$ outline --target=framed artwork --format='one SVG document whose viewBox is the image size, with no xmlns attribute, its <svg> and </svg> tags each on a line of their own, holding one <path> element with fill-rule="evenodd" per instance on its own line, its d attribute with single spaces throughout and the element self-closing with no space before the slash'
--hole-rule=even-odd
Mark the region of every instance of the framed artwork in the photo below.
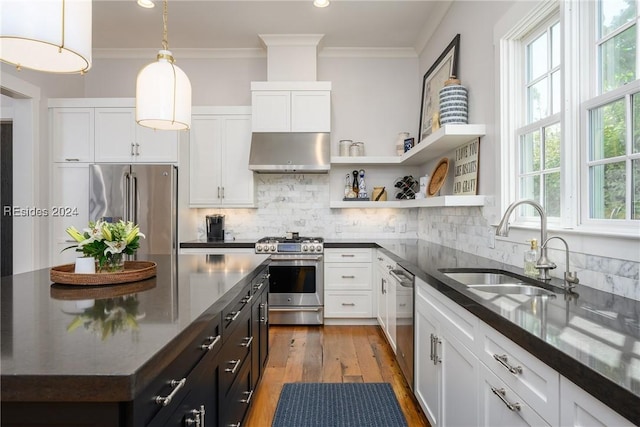
<svg viewBox="0 0 640 427">
<path fill-rule="evenodd" d="M 452 76 L 458 76 L 457 72 L 458 60 L 458 53 L 460 46 L 460 34 L 457 34 L 451 42 L 425 74 L 423 78 L 421 113 L 420 116 L 419 141 L 430 135 L 434 127 L 434 115 L 439 112 L 439 92 L 448 78 Z"/>
</svg>

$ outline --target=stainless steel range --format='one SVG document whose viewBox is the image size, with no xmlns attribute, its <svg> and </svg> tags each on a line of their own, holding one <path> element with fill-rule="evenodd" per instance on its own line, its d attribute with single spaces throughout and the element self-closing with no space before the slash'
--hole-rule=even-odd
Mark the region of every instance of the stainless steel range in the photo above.
<svg viewBox="0 0 640 427">
<path fill-rule="evenodd" d="M 270 324 L 323 324 L 323 294 L 324 290 L 323 253 L 324 247 L 322 238 L 298 237 L 264 237 L 254 244 L 256 253 L 271 254 L 271 262 L 269 268 L 269 318 Z"/>
</svg>

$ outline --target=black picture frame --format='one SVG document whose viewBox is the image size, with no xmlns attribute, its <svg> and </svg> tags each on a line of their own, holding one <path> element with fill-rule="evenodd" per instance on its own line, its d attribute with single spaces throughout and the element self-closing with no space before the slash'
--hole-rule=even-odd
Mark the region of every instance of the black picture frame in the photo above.
<svg viewBox="0 0 640 427">
<path fill-rule="evenodd" d="M 420 114 L 420 125 L 418 133 L 418 141 L 421 141 L 432 133 L 433 125 L 433 117 L 435 113 L 439 111 L 439 90 L 444 86 L 444 82 L 451 76 L 459 77 L 458 72 L 458 54 L 460 47 L 460 34 L 457 34 L 425 74 L 423 80 Z"/>
</svg>

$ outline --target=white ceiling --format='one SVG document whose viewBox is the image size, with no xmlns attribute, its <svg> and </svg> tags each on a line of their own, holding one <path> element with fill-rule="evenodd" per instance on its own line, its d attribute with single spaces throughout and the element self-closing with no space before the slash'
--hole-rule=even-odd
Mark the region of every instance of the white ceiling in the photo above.
<svg viewBox="0 0 640 427">
<path fill-rule="evenodd" d="M 260 0 L 170 0 L 168 4 L 168 37 L 170 49 L 254 49 L 263 47 L 257 34 L 324 34 L 321 44 L 321 48 L 413 48 L 419 53 L 432 31 L 428 23 L 447 9 L 451 1 L 417 0 L 368 1 L 364 0 L 333 0 L 330 6 L 321 9 L 313 6 L 311 0 L 288 0 L 282 1 Z M 100 50 L 139 49 L 160 48 L 162 39 L 162 0 L 155 1 L 156 7 L 152 9 L 144 9 L 137 5 L 136 0 L 93 0 L 93 48 Z"/>
</svg>

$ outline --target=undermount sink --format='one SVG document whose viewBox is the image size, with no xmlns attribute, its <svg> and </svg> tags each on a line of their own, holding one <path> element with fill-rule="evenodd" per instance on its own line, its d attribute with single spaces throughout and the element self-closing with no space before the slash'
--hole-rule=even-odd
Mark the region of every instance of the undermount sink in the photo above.
<svg viewBox="0 0 640 427">
<path fill-rule="evenodd" d="M 533 283 L 523 282 L 522 278 L 513 276 L 505 272 L 465 271 L 441 270 L 446 276 L 464 285 L 473 290 L 497 294 L 517 294 L 531 296 L 543 296 L 556 297 L 555 292 Z"/>
</svg>

